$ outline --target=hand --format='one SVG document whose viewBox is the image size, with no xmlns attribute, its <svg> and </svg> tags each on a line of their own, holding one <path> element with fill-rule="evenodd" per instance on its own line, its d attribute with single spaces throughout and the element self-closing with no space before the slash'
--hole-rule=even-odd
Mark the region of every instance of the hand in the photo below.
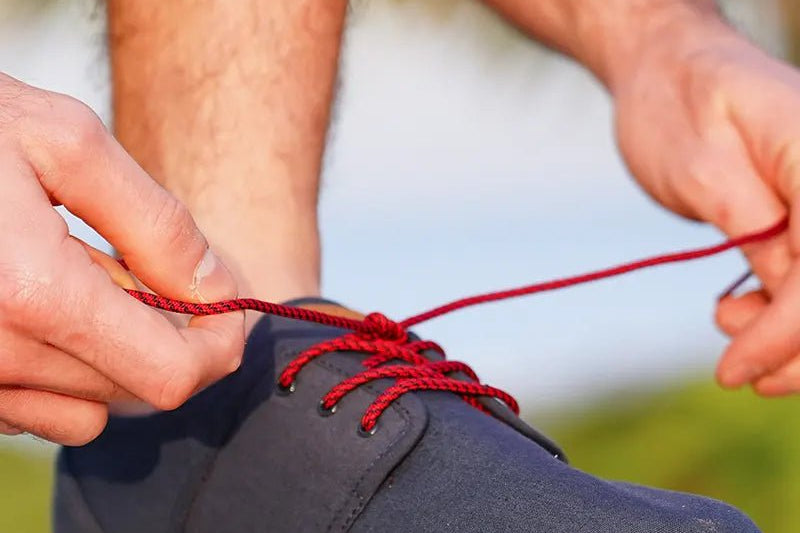
<svg viewBox="0 0 800 533">
<path fill-rule="evenodd" d="M 790 231 L 766 243 L 748 246 L 743 251 L 764 288 L 743 296 L 726 298 L 719 303 L 716 316 L 719 326 L 733 338 L 718 367 L 717 378 L 722 385 L 734 388 L 750 382 L 762 395 L 782 395 L 800 391 L 800 119 L 800 72 L 768 56 L 716 19 L 689 22 L 685 19 L 644 43 L 636 59 L 612 85 L 616 104 L 618 139 L 623 154 L 640 184 L 660 203 L 679 214 L 714 224 L 732 238 L 769 227 L 790 213 Z"/>
<path fill-rule="evenodd" d="M 237 289 L 230 274 L 208 249 L 208 244 L 184 206 L 152 180 L 121 147 L 86 106 L 66 96 L 39 90 L 0 74 L 0 300 L 0 433 L 28 432 L 61 444 L 76 445 L 88 442 L 101 432 L 107 419 L 107 402 L 133 396 L 161 409 L 175 409 L 200 388 L 236 369 L 243 349 L 243 313 L 193 318 L 188 327 L 177 328 L 163 315 L 133 299 L 116 285 L 97 255 L 69 236 L 66 224 L 52 206 L 61 203 L 112 242 L 134 274 L 148 287 L 165 296 L 188 300 L 215 300 L 234 297 Z"/>
</svg>

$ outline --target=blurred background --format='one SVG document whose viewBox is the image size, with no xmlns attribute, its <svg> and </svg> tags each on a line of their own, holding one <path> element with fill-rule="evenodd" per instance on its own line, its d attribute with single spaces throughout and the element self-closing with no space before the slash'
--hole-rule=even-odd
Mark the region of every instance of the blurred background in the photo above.
<svg viewBox="0 0 800 533">
<path fill-rule="evenodd" d="M 353 0 L 342 68 L 342 85 L 327 158 L 322 205 L 326 295 L 363 310 L 379 310 L 398 318 L 460 296 L 579 272 L 658 253 L 720 241 L 714 230 L 685 222 L 654 206 L 636 187 L 613 148 L 610 101 L 595 81 L 578 67 L 522 38 L 478 3 L 466 0 Z M 711 381 L 714 364 L 726 342 L 710 320 L 716 293 L 745 268 L 740 256 L 733 253 L 701 262 L 661 268 L 584 287 L 464 311 L 424 325 L 419 333 L 442 343 L 451 356 L 471 364 L 485 382 L 507 389 L 523 401 L 525 417 L 561 441 L 575 465 L 598 475 L 709 495 L 746 509 L 766 533 L 796 533 L 800 527 L 800 399 L 761 401 L 748 392 L 723 393 Z M 102 4 L 92 0 L 0 0 L 0 70 L 31 84 L 71 94 L 92 106 L 107 123 L 110 118 Z M 28 438 L 0 438 L 0 531 L 22 533 L 48 531 L 53 446 Z M 800 3 L 796 0 L 729 0 L 723 3 L 733 23 L 771 52 L 796 61 L 800 56 Z M 102 248 L 105 243 L 72 218 L 72 232 Z"/>
</svg>

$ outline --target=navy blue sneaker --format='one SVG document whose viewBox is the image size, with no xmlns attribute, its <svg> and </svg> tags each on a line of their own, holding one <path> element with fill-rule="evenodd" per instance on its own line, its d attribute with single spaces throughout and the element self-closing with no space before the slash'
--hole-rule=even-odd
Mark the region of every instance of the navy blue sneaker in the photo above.
<svg viewBox="0 0 800 533">
<path fill-rule="evenodd" d="M 406 336 L 387 320 L 380 336 L 351 335 L 340 329 L 283 318 L 264 317 L 251 334 L 241 370 L 194 397 L 180 409 L 141 417 L 112 417 L 105 432 L 94 442 L 81 448 L 64 448 L 59 455 L 54 519 L 56 533 L 447 532 L 626 533 L 757 533 L 758 529 L 745 515 L 730 506 L 705 498 L 600 480 L 570 467 L 555 444 L 515 416 L 513 401 L 499 390 L 474 383 L 469 367 L 444 361 L 437 345 Z"/>
</svg>

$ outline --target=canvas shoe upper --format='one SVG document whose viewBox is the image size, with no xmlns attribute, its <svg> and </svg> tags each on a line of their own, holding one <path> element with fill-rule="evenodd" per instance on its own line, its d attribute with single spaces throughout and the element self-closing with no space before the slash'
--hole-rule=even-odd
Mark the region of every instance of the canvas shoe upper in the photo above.
<svg viewBox="0 0 800 533">
<path fill-rule="evenodd" d="M 264 316 L 249 337 L 242 367 L 177 410 L 140 417 L 112 417 L 105 432 L 95 442 L 80 448 L 64 448 L 59 456 L 55 514 L 55 533 L 226 532 L 421 532 L 425 531 L 575 533 L 755 533 L 759 530 L 740 512 L 724 504 L 704 498 L 600 480 L 570 467 L 555 444 L 517 417 L 507 406 L 492 397 L 477 403 L 450 391 L 413 390 L 396 396 L 378 415 L 376 427 L 362 428 L 365 414 L 374 411 L 375 403 L 402 379 L 376 379 L 349 388 L 332 409 L 320 402 L 332 391 L 365 372 L 364 362 L 376 356 L 352 350 L 325 352 L 303 366 L 289 385 L 279 383 L 281 374 L 311 348 L 348 334 L 343 330 L 289 319 Z M 374 367 L 416 366 L 406 361 L 388 360 Z M 434 348 L 423 352 L 428 361 L 442 359 Z M 461 382 L 472 382 L 463 372 L 454 374 Z"/>
</svg>

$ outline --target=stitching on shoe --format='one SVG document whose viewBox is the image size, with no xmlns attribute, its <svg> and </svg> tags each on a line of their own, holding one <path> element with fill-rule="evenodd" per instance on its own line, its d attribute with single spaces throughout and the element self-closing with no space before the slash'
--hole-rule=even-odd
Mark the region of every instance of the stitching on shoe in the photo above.
<svg viewBox="0 0 800 533">
<path fill-rule="evenodd" d="M 369 501 L 361 491 L 364 480 L 373 467 L 395 447 L 409 433 L 411 426 L 411 413 L 401 404 L 403 400 L 391 403 L 391 408 L 396 411 L 404 422 L 403 427 L 395 439 L 389 442 L 372 462 L 368 466 L 356 481 L 353 489 L 350 490 L 349 495 L 336 511 L 326 530 L 329 533 L 333 530 L 334 525 L 341 520 L 349 501 L 354 497 L 358 500 L 357 504 L 351 508 L 338 531 L 347 531 L 352 525 L 356 516 L 361 512 Z M 319 359 L 312 362 L 341 374 L 350 375 L 329 361 Z M 371 383 L 362 386 L 376 396 L 382 392 Z"/>
<path fill-rule="evenodd" d="M 356 482 L 354 487 L 350 492 L 350 497 L 354 497 L 358 499 L 358 503 L 351 508 L 350 512 L 344 522 L 339 529 L 341 531 L 347 531 L 352 525 L 355 518 L 364 508 L 371 498 L 367 499 L 360 491 L 366 476 L 375 465 L 379 461 L 388 454 L 390 450 L 408 434 L 410 427 L 409 419 L 406 416 L 400 415 L 406 422 L 396 438 L 385 446 L 383 450 L 368 466 Z M 343 513 L 349 499 L 348 497 L 334 515 L 334 519 L 329 525 L 326 531 L 331 532 L 334 525 Z M 404 410 L 406 415 L 409 415 L 408 411 L 393 404 L 393 408 L 398 411 Z"/>
<path fill-rule="evenodd" d="M 410 426 L 410 412 L 398 402 L 394 402 L 391 407 L 400 417 L 404 421 L 403 428 L 398 434 L 397 438 L 390 442 L 369 466 L 356 482 L 355 488 L 350 491 L 350 495 L 334 514 L 331 522 L 326 531 L 331 532 L 334 524 L 338 521 L 351 497 L 361 498 L 358 491 L 369 470 L 382 458 L 408 433 Z M 186 513 L 180 523 L 180 531 L 185 532 L 190 519 L 194 514 L 198 499 L 203 494 L 208 482 L 213 476 L 218 461 L 219 453 L 216 453 L 208 464 L 205 471 L 200 477 L 202 481 L 198 486 L 189 500 Z M 352 374 L 329 360 L 317 360 L 310 363 L 324 368 L 342 377 L 346 377 Z M 282 348 L 275 355 L 275 361 L 299 354 L 305 348 Z M 245 403 L 249 402 L 257 392 L 259 385 L 264 384 L 264 379 L 257 380 L 245 396 Z M 359 512 L 358 505 L 350 513 L 341 531 L 349 529 L 353 518 Z M 366 384 L 363 388 L 368 390 L 372 394 L 376 396 L 381 393 L 371 384 Z"/>
<path fill-rule="evenodd" d="M 345 509 L 348 505 L 349 500 L 354 497 L 360 501 L 351 510 L 339 530 L 344 532 L 351 527 L 354 519 L 367 503 L 360 490 L 366 476 L 378 461 L 388 454 L 390 450 L 408 434 L 411 426 L 411 413 L 399 402 L 392 402 L 390 408 L 398 414 L 403 422 L 403 426 L 396 438 L 389 442 L 373 461 L 369 464 L 362 475 L 356 480 L 354 488 L 350 491 L 349 495 L 334 513 L 331 521 L 325 531 L 331 533 L 335 524 L 340 521 Z M 316 359 L 309 364 L 320 366 L 342 377 L 349 377 L 353 372 L 346 370 L 330 359 Z M 377 397 L 382 391 L 371 382 L 361 387 L 368 390 L 372 395 Z"/>
</svg>

